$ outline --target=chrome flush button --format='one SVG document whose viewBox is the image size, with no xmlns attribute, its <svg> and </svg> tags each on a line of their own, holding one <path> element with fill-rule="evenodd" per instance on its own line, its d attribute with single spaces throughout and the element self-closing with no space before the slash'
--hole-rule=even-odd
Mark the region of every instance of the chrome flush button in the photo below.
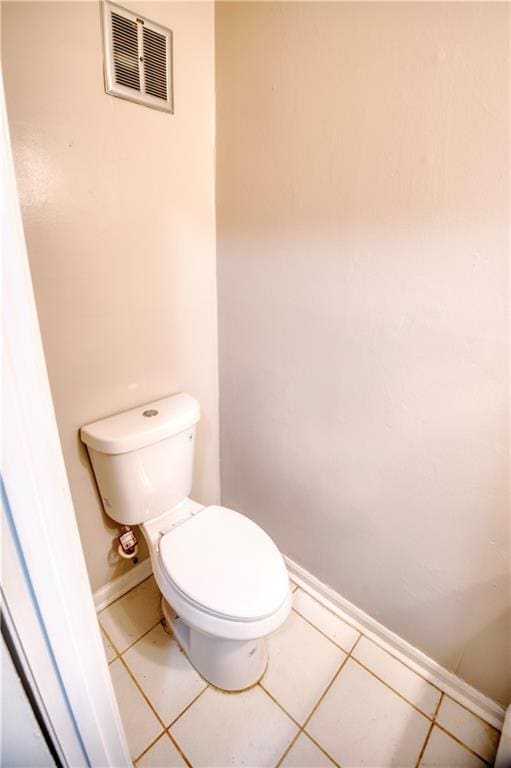
<svg viewBox="0 0 511 768">
<path fill-rule="evenodd" d="M 154 409 L 148 409 L 143 412 L 143 416 L 146 417 L 152 417 L 158 415 L 158 411 Z"/>
</svg>

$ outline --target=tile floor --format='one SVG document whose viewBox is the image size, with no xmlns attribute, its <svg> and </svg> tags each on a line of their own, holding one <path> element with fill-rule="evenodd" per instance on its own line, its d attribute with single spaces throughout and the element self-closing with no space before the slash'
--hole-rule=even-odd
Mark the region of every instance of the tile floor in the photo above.
<svg viewBox="0 0 511 768">
<path fill-rule="evenodd" d="M 284 626 L 269 639 L 269 666 L 260 684 L 241 694 L 226 694 L 208 685 L 192 667 L 171 636 L 160 625 L 160 596 L 152 576 L 98 614 L 107 656 L 132 757 L 136 768 L 224 768 L 228 766 L 300 768 L 359 768 L 398 768 L 477 768 L 492 764 L 498 743 L 499 732 L 462 707 L 293 584 L 293 611 Z"/>
</svg>

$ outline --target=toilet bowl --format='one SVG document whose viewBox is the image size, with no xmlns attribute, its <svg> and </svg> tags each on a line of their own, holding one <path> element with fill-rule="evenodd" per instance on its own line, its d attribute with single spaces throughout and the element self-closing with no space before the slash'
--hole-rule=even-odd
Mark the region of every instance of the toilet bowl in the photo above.
<svg viewBox="0 0 511 768">
<path fill-rule="evenodd" d="M 171 632 L 190 661 L 203 677 L 214 686 L 231 691 L 243 690 L 257 683 L 264 673 L 267 663 L 266 637 L 284 622 L 291 610 L 291 598 L 286 568 L 281 554 L 271 538 L 253 521 L 234 510 L 216 505 L 204 506 L 190 499 L 195 429 L 199 416 L 198 402 L 188 395 L 181 393 L 82 427 L 80 436 L 87 445 L 106 513 L 118 522 L 127 525 L 139 524 L 148 546 L 154 578 L 162 594 L 162 609 L 166 629 Z"/>
<path fill-rule="evenodd" d="M 213 685 L 228 690 L 242 690 L 256 683 L 264 673 L 267 663 L 266 636 L 279 627 L 289 614 L 291 603 L 287 572 L 279 551 L 268 535 L 252 521 L 233 510 L 218 506 L 204 507 L 187 498 L 179 507 L 141 526 L 149 548 L 155 578 L 163 597 L 162 608 L 165 622 L 196 669 Z M 171 526 L 177 512 L 180 520 L 179 525 Z"/>
</svg>

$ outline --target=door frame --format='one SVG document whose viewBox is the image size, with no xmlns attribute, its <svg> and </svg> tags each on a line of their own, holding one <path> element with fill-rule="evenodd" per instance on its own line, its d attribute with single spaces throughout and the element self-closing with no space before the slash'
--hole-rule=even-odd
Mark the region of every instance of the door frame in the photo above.
<svg viewBox="0 0 511 768">
<path fill-rule="evenodd" d="M 103 647 L 65 469 L 48 379 L 26 249 L 8 128 L 3 82 L 0 74 L 0 181 L 2 273 L 2 426 L 3 439 L 1 461 L 2 487 L 2 584 L 1 588 L 2 632 L 9 640 L 11 653 L 15 655 L 32 694 L 32 704 L 52 745 L 55 762 L 67 766 L 91 766 L 95 768 L 121 768 L 132 765 Z"/>
</svg>

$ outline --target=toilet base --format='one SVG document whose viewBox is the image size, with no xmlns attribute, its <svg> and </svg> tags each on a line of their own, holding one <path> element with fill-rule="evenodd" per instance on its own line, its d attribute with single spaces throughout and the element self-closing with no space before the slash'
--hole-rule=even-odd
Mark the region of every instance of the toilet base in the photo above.
<svg viewBox="0 0 511 768">
<path fill-rule="evenodd" d="M 195 669 L 212 685 L 225 691 L 236 692 L 252 687 L 260 680 L 266 669 L 268 660 L 266 638 L 246 641 L 231 640 L 210 636 L 189 627 L 180 619 L 167 601 L 162 597 L 162 611 L 167 626 Z"/>
</svg>

